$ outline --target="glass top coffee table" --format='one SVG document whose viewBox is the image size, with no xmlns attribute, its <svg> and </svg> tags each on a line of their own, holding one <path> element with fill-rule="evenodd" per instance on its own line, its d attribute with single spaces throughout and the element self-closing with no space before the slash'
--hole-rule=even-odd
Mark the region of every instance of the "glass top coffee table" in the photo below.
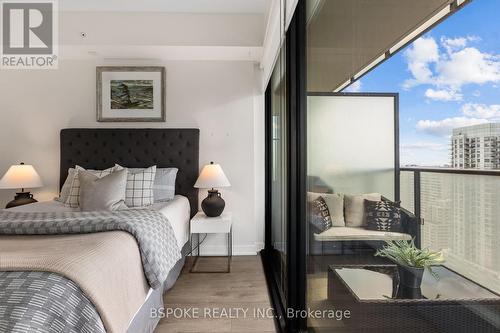
<svg viewBox="0 0 500 333">
<path fill-rule="evenodd" d="M 349 310 L 353 313 L 351 323 L 359 328 L 379 328 L 390 332 L 392 327 L 411 331 L 428 330 L 432 331 L 438 326 L 437 332 L 498 332 L 500 323 L 500 299 L 498 295 L 453 271 L 443 266 L 437 266 L 432 269 L 438 274 L 439 278 L 434 278 L 427 270 L 424 274 L 421 289 L 412 289 L 400 287 L 397 266 L 393 264 L 353 265 L 329 265 L 328 276 L 328 299 L 336 309 Z"/>
<path fill-rule="evenodd" d="M 397 270 L 395 265 L 374 266 L 366 265 L 355 267 L 339 267 L 331 266 L 331 268 L 342 282 L 350 291 L 357 300 L 362 301 L 376 300 L 385 301 L 408 299 L 443 300 L 494 299 L 498 300 L 499 296 L 485 288 L 443 266 L 437 266 L 432 269 L 438 275 L 437 279 L 426 270 L 424 274 L 420 293 L 398 295 L 399 281 Z"/>
</svg>

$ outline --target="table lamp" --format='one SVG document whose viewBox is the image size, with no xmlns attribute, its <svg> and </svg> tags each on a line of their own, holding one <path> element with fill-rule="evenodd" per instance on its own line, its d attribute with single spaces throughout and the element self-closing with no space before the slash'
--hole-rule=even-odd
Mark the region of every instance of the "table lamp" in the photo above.
<svg viewBox="0 0 500 333">
<path fill-rule="evenodd" d="M 0 180 L 0 189 L 21 189 L 21 192 L 17 192 L 14 200 L 7 204 L 6 208 L 10 208 L 32 203 L 37 202 L 29 191 L 25 191 L 26 188 L 38 188 L 43 186 L 42 182 L 40 177 L 32 165 L 26 165 L 23 163 L 11 166 L 5 174 Z"/>
<path fill-rule="evenodd" d="M 202 201 L 201 206 L 204 213 L 209 217 L 216 217 L 221 215 L 225 206 L 225 202 L 216 188 L 225 187 L 229 187 L 230 184 L 220 165 L 210 162 L 210 164 L 204 166 L 194 186 L 196 188 L 203 188 L 210 189 L 208 192 L 208 196 Z"/>
</svg>

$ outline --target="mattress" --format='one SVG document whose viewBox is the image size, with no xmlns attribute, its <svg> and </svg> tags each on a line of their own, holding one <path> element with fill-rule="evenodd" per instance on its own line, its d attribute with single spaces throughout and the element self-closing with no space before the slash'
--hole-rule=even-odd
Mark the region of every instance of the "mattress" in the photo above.
<svg viewBox="0 0 500 333">
<path fill-rule="evenodd" d="M 190 204 L 187 198 L 181 195 L 175 195 L 173 200 L 166 202 L 156 203 L 148 208 L 161 212 L 169 220 L 172 226 L 179 248 L 183 247 L 189 239 Z M 80 209 L 67 207 L 61 202 L 53 200 L 54 201 L 49 201 L 39 202 L 27 205 L 11 208 L 10 211 L 29 212 L 58 212 L 77 211 Z"/>
</svg>

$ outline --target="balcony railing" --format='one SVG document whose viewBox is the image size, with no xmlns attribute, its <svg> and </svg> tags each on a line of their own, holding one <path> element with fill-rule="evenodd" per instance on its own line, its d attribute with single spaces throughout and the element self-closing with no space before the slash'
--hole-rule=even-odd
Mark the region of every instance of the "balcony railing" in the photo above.
<svg viewBox="0 0 500 333">
<path fill-rule="evenodd" d="M 500 294 L 500 170 L 453 169 L 441 168 L 401 168 L 400 180 L 401 186 L 401 199 L 403 207 L 413 212 L 421 220 L 421 228 L 416 240 L 422 248 L 440 249 L 444 252 L 447 266 L 461 274 Z"/>
</svg>

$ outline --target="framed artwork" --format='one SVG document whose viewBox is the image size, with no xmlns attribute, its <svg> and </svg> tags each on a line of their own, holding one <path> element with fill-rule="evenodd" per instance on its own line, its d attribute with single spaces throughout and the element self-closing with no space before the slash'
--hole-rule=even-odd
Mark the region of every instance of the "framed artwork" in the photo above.
<svg viewBox="0 0 500 333">
<path fill-rule="evenodd" d="M 165 97 L 166 93 L 165 72 L 165 67 L 155 67 L 108 66 L 106 67 L 96 67 L 96 90 L 97 122 L 165 122 L 166 118 L 165 109 Z"/>
</svg>

